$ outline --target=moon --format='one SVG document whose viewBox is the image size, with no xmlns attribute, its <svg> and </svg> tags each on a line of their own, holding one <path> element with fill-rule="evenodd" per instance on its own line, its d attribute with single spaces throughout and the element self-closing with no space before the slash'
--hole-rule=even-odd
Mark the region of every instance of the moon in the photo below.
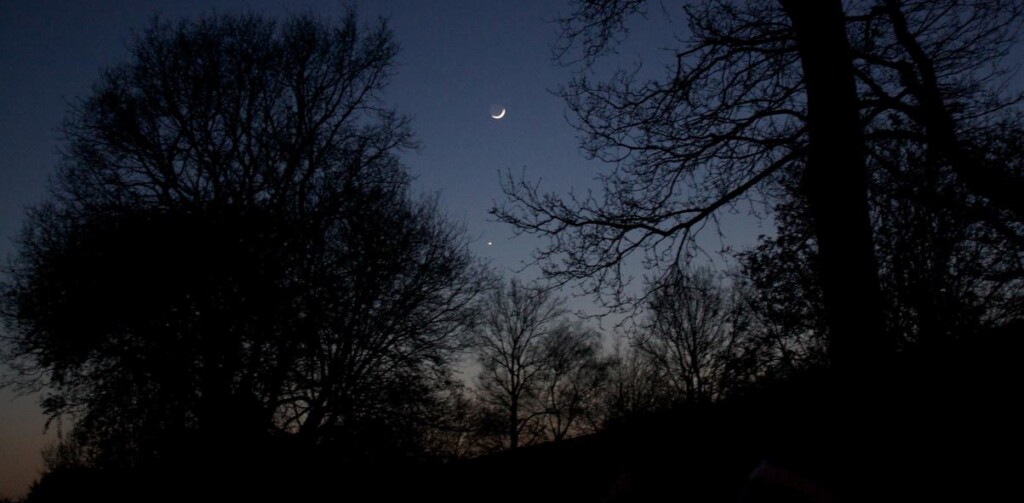
<svg viewBox="0 0 1024 503">
<path fill-rule="evenodd" d="M 492 118 L 496 120 L 500 120 L 501 119 L 505 116 L 507 111 L 506 108 L 502 107 L 499 112 L 495 113 L 492 112 L 491 117 Z"/>
</svg>

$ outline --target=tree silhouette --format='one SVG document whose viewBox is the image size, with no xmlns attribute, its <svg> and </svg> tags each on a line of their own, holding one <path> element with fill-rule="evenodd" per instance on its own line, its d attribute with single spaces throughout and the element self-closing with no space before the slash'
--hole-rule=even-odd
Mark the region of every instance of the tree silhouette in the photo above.
<svg viewBox="0 0 1024 503">
<path fill-rule="evenodd" d="M 557 441 L 582 434 L 597 431 L 601 426 L 596 419 L 600 392 L 608 384 L 609 361 L 601 355 L 600 334 L 579 325 L 562 323 L 544 339 L 542 351 L 546 361 L 546 368 L 542 375 L 542 385 L 539 393 L 540 407 L 543 412 L 541 419 L 545 438 Z"/>
<path fill-rule="evenodd" d="M 626 337 L 619 339 L 613 353 L 609 356 L 608 380 L 600 396 L 596 413 L 600 424 L 607 427 L 662 410 L 670 408 L 676 395 L 669 385 L 662 366 L 657 364 L 650 354 L 632 344 L 624 344 Z"/>
<path fill-rule="evenodd" d="M 675 270 L 662 284 L 652 285 L 654 292 L 649 296 L 647 317 L 633 338 L 637 348 L 648 356 L 678 400 L 693 404 L 710 402 L 721 398 L 730 386 L 730 369 L 744 350 L 749 328 L 743 306 L 736 302 L 730 292 L 709 268 L 699 268 L 692 271 Z"/>
<path fill-rule="evenodd" d="M 822 366 L 827 363 L 825 334 L 827 330 L 821 303 L 820 286 L 815 274 L 815 252 L 808 223 L 805 218 L 798 217 L 799 211 L 780 205 L 778 209 L 779 234 L 773 238 L 762 238 L 759 245 L 740 255 L 741 268 L 740 275 L 744 282 L 744 306 L 750 313 L 754 321 L 753 334 L 758 340 L 761 370 L 775 377 L 783 377 L 805 368 Z"/>
<path fill-rule="evenodd" d="M 606 82 L 595 82 L 589 65 L 612 48 L 630 15 L 643 12 L 646 1 L 579 1 L 567 21 L 566 35 L 581 51 L 584 71 L 562 91 L 586 153 L 611 165 L 594 193 L 564 196 L 543 193 L 538 185 L 509 176 L 503 185 L 510 201 L 494 212 L 519 230 L 549 238 L 537 257 L 548 275 L 562 281 L 581 281 L 588 292 L 614 294 L 613 302 L 635 301 L 623 295 L 624 260 L 637 255 L 664 277 L 688 259 L 694 247 L 693 235 L 724 211 L 744 209 L 741 203 L 778 217 L 779 235 L 763 241 L 765 254 L 750 254 L 755 286 L 793 290 L 786 292 L 755 291 L 769 314 L 776 360 L 815 360 L 815 341 L 823 334 L 831 370 L 794 379 L 790 401 L 763 407 L 767 413 L 782 412 L 780 443 L 763 448 L 853 499 L 863 499 L 887 485 L 905 484 L 905 466 L 937 470 L 917 479 L 941 487 L 947 473 L 963 472 L 976 457 L 968 446 L 978 434 L 1011 435 L 1007 427 L 992 428 L 1008 388 L 988 394 L 986 380 L 959 374 L 970 383 L 965 406 L 978 412 L 973 421 L 950 427 L 950 472 L 934 465 L 927 440 L 901 443 L 910 433 L 902 426 L 943 420 L 945 388 L 924 368 L 948 363 L 949 353 L 912 362 L 915 352 L 894 356 L 898 344 L 982 327 L 990 320 L 1017 330 L 1005 307 L 1020 301 L 1020 201 L 1009 201 L 1023 179 L 1010 137 L 1020 130 L 1019 97 L 1006 92 L 1002 59 L 1015 41 L 1023 5 L 1018 1 L 985 0 L 958 2 L 727 0 L 685 4 L 690 37 L 666 55 L 669 63 L 662 77 L 644 80 L 639 71 L 618 71 Z M 1005 371 L 1002 355 L 990 350 L 991 372 Z M 858 478 L 864 465 L 879 466 L 877 480 Z M 977 487 L 983 476 L 969 476 L 963 487 Z M 985 365 L 965 355 L 964 366 Z"/>
<path fill-rule="evenodd" d="M 877 266 L 875 258 L 867 202 L 867 175 L 865 161 L 864 132 L 860 121 L 851 52 L 846 32 L 843 7 L 840 1 L 810 3 L 779 0 L 791 22 L 796 48 L 801 64 L 806 95 L 806 114 L 807 154 L 801 189 L 806 195 L 820 259 L 818 272 L 829 331 L 829 351 L 832 364 L 854 375 L 873 365 L 891 349 L 885 333 Z M 848 302 L 848 298 L 856 298 L 858 302 Z"/>
<path fill-rule="evenodd" d="M 846 18 L 853 48 L 862 114 L 868 122 L 866 138 L 871 218 L 887 314 L 887 326 L 898 344 L 938 344 L 1016 319 L 1012 299 L 1021 295 L 1019 218 L 998 192 L 1019 183 L 1021 170 L 1014 144 L 1020 128 L 1019 114 L 1012 107 L 1020 98 L 1003 93 L 1006 70 L 997 65 L 1015 41 L 1013 26 L 1021 19 L 1021 2 L 985 1 L 939 5 L 927 2 L 871 2 L 853 6 L 855 12 Z M 774 207 L 780 235 L 766 240 L 747 269 L 763 282 L 772 271 L 790 277 L 787 285 L 775 284 L 776 295 L 764 291 L 764 297 L 791 296 L 787 314 L 775 308 L 775 317 L 803 332 L 824 312 L 810 313 L 818 287 L 808 280 L 819 267 L 810 241 L 812 217 L 796 188 L 800 182 L 798 173 L 782 180 L 792 194 Z M 937 106 L 947 127 L 955 125 L 955 139 L 938 140 L 933 131 Z M 1003 179 L 995 193 L 975 178 Z M 805 313 L 805 323 L 793 319 L 794 313 Z M 963 175 L 965 163 L 978 168 Z M 780 264 L 783 255 L 795 263 Z M 931 99 L 921 98 L 921 93 L 932 93 Z M 791 295 L 803 291 L 802 300 Z"/>
<path fill-rule="evenodd" d="M 493 290 L 489 297 L 474 345 L 482 368 L 479 378 L 479 387 L 482 398 L 502 415 L 503 435 L 507 437 L 508 447 L 514 449 L 519 446 L 524 435 L 532 435 L 541 411 L 537 404 L 542 375 L 548 365 L 547 357 L 544 353 L 544 341 L 558 326 L 565 311 L 561 300 L 553 296 L 551 291 L 525 286 L 513 278 L 507 286 L 501 285 Z"/>
<path fill-rule="evenodd" d="M 555 297 L 550 290 L 523 285 L 514 279 L 493 289 L 484 309 L 483 319 L 474 342 L 475 352 L 481 368 L 478 380 L 478 394 L 483 405 L 491 411 L 482 418 L 512 449 L 540 440 L 558 440 L 593 429 L 592 413 L 595 409 L 599 389 L 606 383 L 607 363 L 601 358 L 599 333 L 569 322 L 565 317 L 564 300 Z"/>
<path fill-rule="evenodd" d="M 601 179 L 600 195 L 562 197 L 540 192 L 537 185 L 510 177 L 503 184 L 510 202 L 495 209 L 496 216 L 523 231 L 553 238 L 537 255 L 547 275 L 563 281 L 582 280 L 586 291 L 615 294 L 612 302 L 629 301 L 623 294 L 623 261 L 636 254 L 663 273 L 687 257 L 696 232 L 742 202 L 766 201 L 768 208 L 798 200 L 813 241 L 814 270 L 823 298 L 832 361 L 851 370 L 891 351 L 896 339 L 888 333 L 871 225 L 868 188 L 881 146 L 895 138 L 910 139 L 947 163 L 958 182 L 983 203 L 974 210 L 989 215 L 990 226 L 1006 229 L 1003 239 L 1017 239 L 1013 205 L 1000 191 L 1020 183 L 1015 165 L 985 158 L 982 137 L 1016 120 L 1005 110 L 1014 102 L 999 94 L 1000 72 L 985 73 L 986 66 L 996 63 L 1014 40 L 1013 26 L 1020 14 L 1020 2 L 996 0 L 937 5 L 933 2 L 799 2 L 757 0 L 746 2 L 718 1 L 684 6 L 691 34 L 683 47 L 670 54 L 670 62 L 662 79 L 642 80 L 636 72 L 618 71 L 606 82 L 595 82 L 585 71 L 562 90 L 588 155 L 615 165 Z M 614 47 L 630 16 L 644 11 L 645 1 L 592 2 L 580 0 L 573 14 L 564 19 L 567 55 L 578 49 L 585 68 Z M 962 167 L 971 163 L 985 166 L 968 175 Z"/>
<path fill-rule="evenodd" d="M 4 292 L 3 314 L 11 333 L 12 360 L 22 371 L 22 381 L 46 391 L 43 407 L 50 418 L 73 417 L 75 442 L 90 449 L 97 464 L 129 467 L 187 449 L 258 450 L 260 438 L 290 433 L 308 445 L 336 445 L 351 459 L 373 451 L 406 452 L 420 448 L 426 411 L 441 404 L 440 396 L 452 384 L 450 364 L 475 313 L 474 304 L 486 278 L 469 254 L 460 229 L 440 215 L 435 200 L 410 197 L 409 177 L 395 155 L 414 144 L 407 121 L 380 101 L 397 48 L 385 23 L 363 30 L 351 11 L 337 24 L 300 16 L 279 23 L 252 16 L 220 16 L 174 24 L 156 20 L 133 41 L 131 60 L 104 71 L 92 94 L 72 107 L 64 126 L 65 153 L 47 203 L 31 210 Z"/>
</svg>

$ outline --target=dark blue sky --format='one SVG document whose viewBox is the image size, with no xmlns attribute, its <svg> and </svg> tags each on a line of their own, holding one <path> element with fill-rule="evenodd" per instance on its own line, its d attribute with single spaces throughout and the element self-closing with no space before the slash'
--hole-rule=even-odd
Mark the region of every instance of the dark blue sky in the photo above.
<svg viewBox="0 0 1024 503">
<path fill-rule="evenodd" d="M 403 158 L 417 179 L 415 190 L 429 193 L 440 192 L 445 212 L 465 224 L 474 241 L 473 251 L 504 271 L 516 267 L 528 258 L 535 243 L 525 238 L 511 240 L 512 231 L 490 221 L 486 211 L 499 199 L 498 170 L 524 170 L 529 179 L 543 178 L 545 189 L 559 191 L 584 188 L 604 166 L 586 160 L 578 153 L 575 132 L 565 121 L 563 102 L 548 91 L 569 79 L 571 72 L 550 59 L 558 28 L 552 20 L 569 9 L 567 2 L 547 0 L 381 0 L 361 2 L 358 6 L 363 21 L 386 16 L 402 49 L 387 99 L 398 111 L 410 115 L 422 149 Z M 0 256 L 7 260 L 26 208 L 43 200 L 47 178 L 54 172 L 59 144 L 55 131 L 69 102 L 88 93 L 101 68 L 124 60 L 132 31 L 142 28 L 156 14 L 168 19 L 250 11 L 273 17 L 308 11 L 329 18 L 341 16 L 345 3 L 335 0 L 114 1 L 0 0 Z M 10 391 L 0 391 L 0 496 L 21 494 L 38 471 L 43 421 L 33 396 L 12 401 Z M 652 70 L 658 70 L 664 53 L 658 49 L 672 45 L 672 33 L 684 30 L 681 15 L 659 11 L 633 29 L 630 40 L 610 66 L 622 66 L 642 55 Z M 490 107 L 496 103 L 508 108 L 508 116 L 499 122 L 489 118 Z"/>
<path fill-rule="evenodd" d="M 486 211 L 499 196 L 497 170 L 526 170 L 528 177 L 544 177 L 546 187 L 558 190 L 584 186 L 601 166 L 586 161 L 578 154 L 575 133 L 565 120 L 563 102 L 548 91 L 569 79 L 571 71 L 552 62 L 551 55 L 559 27 L 551 21 L 568 8 L 566 3 L 540 0 L 497 1 L 493 0 L 380 0 L 359 4 L 360 17 L 369 22 L 382 15 L 388 18 L 402 49 L 387 99 L 397 110 L 413 117 L 413 128 L 424 148 L 405 156 L 405 162 L 417 177 L 416 190 L 440 193 L 449 215 L 465 221 L 472 236 L 478 238 L 477 252 L 501 265 L 518 263 L 527 257 L 530 247 L 506 242 L 511 232 L 488 223 Z M 2 251 L 9 251 L 9 242 L 20 227 L 24 208 L 41 200 L 47 177 L 52 173 L 59 144 L 55 131 L 69 102 L 87 93 L 102 67 L 125 60 L 127 40 L 155 15 L 171 19 L 209 14 L 251 11 L 272 16 L 309 11 L 328 18 L 340 16 L 344 3 L 337 1 L 231 0 L 196 2 L 172 1 L 133 2 L 108 0 L 72 1 L 43 0 L 28 2 L 4 2 L 0 20 L 0 238 Z M 657 19 L 645 24 L 658 29 L 636 29 L 622 60 L 632 60 L 640 53 L 632 46 L 646 51 L 671 44 L 671 26 L 659 11 Z M 499 122 L 488 117 L 492 104 L 508 106 L 508 116 Z M 488 240 L 496 244 L 484 249 Z"/>
</svg>

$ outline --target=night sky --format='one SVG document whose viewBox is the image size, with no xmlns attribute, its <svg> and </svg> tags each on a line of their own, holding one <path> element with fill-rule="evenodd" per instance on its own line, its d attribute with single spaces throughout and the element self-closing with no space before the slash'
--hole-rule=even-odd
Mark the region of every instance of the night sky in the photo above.
<svg viewBox="0 0 1024 503">
<path fill-rule="evenodd" d="M 569 9 L 567 3 L 547 0 L 378 0 L 358 5 L 362 22 L 386 16 L 402 49 L 385 99 L 399 111 L 410 116 L 422 149 L 403 156 L 415 179 L 414 190 L 424 193 L 440 192 L 445 213 L 466 225 L 475 253 L 506 273 L 528 260 L 536 242 L 528 238 L 513 239 L 510 229 L 491 221 L 486 211 L 500 199 L 499 170 L 513 170 L 535 180 L 542 177 L 544 189 L 561 192 L 586 188 L 604 165 L 585 159 L 577 149 L 576 133 L 566 121 L 564 103 L 549 91 L 568 81 L 573 70 L 552 62 L 552 46 L 557 42 L 558 26 L 552 20 Z M 124 60 L 133 30 L 142 29 L 155 14 L 167 19 L 249 11 L 270 16 L 309 12 L 328 18 L 340 18 L 345 4 L 338 1 L 255 0 L 187 1 L 114 1 L 0 0 L 0 257 L 9 257 L 26 208 L 41 201 L 58 157 L 59 140 L 56 131 L 68 103 L 88 93 L 101 68 Z M 17 398 L 8 390 L 0 391 L 0 496 L 20 496 L 40 469 L 39 449 L 54 437 L 54 428 L 45 436 L 36 396 Z M 660 73 L 666 48 L 685 30 L 681 14 L 658 11 L 634 26 L 629 41 L 604 68 L 628 65 L 642 57 L 649 71 Z M 489 118 L 494 105 L 507 107 L 507 115 L 500 121 Z M 753 235 L 758 230 L 748 227 L 735 233 Z"/>
</svg>

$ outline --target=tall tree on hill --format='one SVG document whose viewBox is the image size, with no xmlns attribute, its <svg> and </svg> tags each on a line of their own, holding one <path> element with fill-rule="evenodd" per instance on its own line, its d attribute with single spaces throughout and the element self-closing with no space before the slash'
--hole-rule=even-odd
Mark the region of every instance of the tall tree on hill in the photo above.
<svg viewBox="0 0 1024 503">
<path fill-rule="evenodd" d="M 601 178 L 602 196 L 564 197 L 539 192 L 537 185 L 509 177 L 504 185 L 510 201 L 494 210 L 497 216 L 522 231 L 551 237 L 537 257 L 548 275 L 563 281 L 581 280 L 589 292 L 613 293 L 621 301 L 624 260 L 637 253 L 663 274 L 685 260 L 696 232 L 741 201 L 767 200 L 769 209 L 782 203 L 799 208 L 810 230 L 816 280 L 822 292 L 831 361 L 852 376 L 895 348 L 880 284 L 878 255 L 891 254 L 874 243 L 869 189 L 884 143 L 899 137 L 927 149 L 948 165 L 971 197 L 954 202 L 972 208 L 1005 242 L 1019 239 L 1020 218 L 1001 190 L 1021 182 L 1015 164 L 965 152 L 979 152 L 996 124 L 1018 121 L 1005 111 L 1014 101 L 999 93 L 998 75 L 983 72 L 1007 52 L 1021 17 L 1019 0 L 982 0 L 938 4 L 934 2 L 810 2 L 755 0 L 740 2 L 722 0 L 684 5 L 690 33 L 684 47 L 673 52 L 662 79 L 640 80 L 635 72 L 617 71 L 608 82 L 594 82 L 586 71 L 562 90 L 582 137 L 583 151 L 615 167 Z M 585 68 L 612 48 L 631 15 L 644 12 L 646 1 L 578 1 L 574 14 L 564 19 L 567 48 L 580 48 Z M 984 163 L 975 180 L 963 169 L 964 163 Z"/>
</svg>

